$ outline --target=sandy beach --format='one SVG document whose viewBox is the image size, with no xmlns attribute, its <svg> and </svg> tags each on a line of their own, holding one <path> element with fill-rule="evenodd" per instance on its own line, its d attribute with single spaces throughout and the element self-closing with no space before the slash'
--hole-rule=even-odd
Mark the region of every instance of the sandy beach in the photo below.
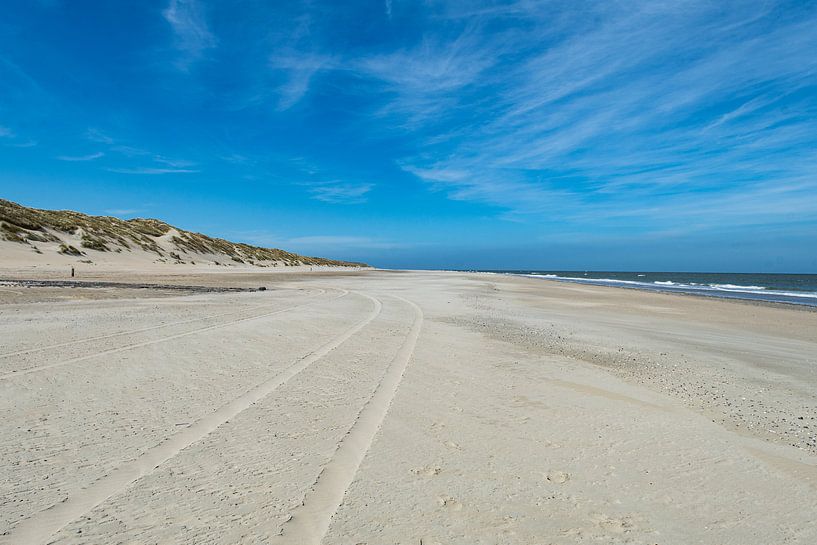
<svg viewBox="0 0 817 545">
<path fill-rule="evenodd" d="M 130 287 L 26 287 L 11 281 L 0 286 L 0 540 L 3 545 L 66 544 L 450 544 L 812 544 L 817 542 L 817 317 L 814 309 L 589 286 L 491 274 L 395 271 L 252 272 L 165 267 L 136 274 L 100 269 L 77 280 L 248 289 L 228 292 Z M 53 271 L 4 270 L 3 279 L 54 278 Z"/>
</svg>

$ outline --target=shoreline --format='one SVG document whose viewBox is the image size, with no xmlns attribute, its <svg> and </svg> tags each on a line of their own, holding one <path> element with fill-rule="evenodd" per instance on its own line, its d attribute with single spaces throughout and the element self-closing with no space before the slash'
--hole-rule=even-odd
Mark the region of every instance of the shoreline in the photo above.
<svg viewBox="0 0 817 545">
<path fill-rule="evenodd" d="M 529 273 L 490 271 L 472 271 L 476 273 L 494 274 L 532 278 L 538 280 L 616 288 L 658 293 L 695 296 L 708 298 L 767 304 L 777 304 L 808 308 L 813 311 L 817 311 L 817 298 L 812 295 L 780 295 L 771 293 L 764 297 L 763 293 L 743 292 L 739 290 L 713 290 L 682 286 L 657 285 L 645 282 L 636 284 L 631 282 L 589 278 L 585 279 L 558 277 Z M 802 276 L 814 276 L 805 274 Z"/>
</svg>

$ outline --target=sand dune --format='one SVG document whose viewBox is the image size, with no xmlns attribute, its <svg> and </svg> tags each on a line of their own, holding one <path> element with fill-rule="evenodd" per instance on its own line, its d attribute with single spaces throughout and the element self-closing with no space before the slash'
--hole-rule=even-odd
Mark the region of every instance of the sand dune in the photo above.
<svg viewBox="0 0 817 545">
<path fill-rule="evenodd" d="M 269 288 L 262 292 L 204 293 L 105 288 L 26 288 L 0 285 L 0 472 L 0 544 L 180 543 L 403 544 L 573 543 L 720 544 L 817 543 L 814 509 L 817 504 L 817 366 L 817 313 L 808 310 L 477 274 L 369 272 L 356 274 L 265 275 L 242 273 L 175 276 L 112 274 L 112 280 L 151 278 L 156 282 Z"/>
<path fill-rule="evenodd" d="M 72 268 L 90 269 L 143 270 L 158 266 L 159 270 L 180 265 L 197 268 L 335 267 L 360 268 L 368 265 L 315 257 L 304 256 L 274 248 L 260 247 L 213 237 L 179 228 L 157 219 L 134 218 L 126 220 L 109 216 L 93 216 L 70 210 L 44 210 L 26 207 L 0 198 L 0 254 L 3 258 L 3 268 L 20 267 L 28 270 L 61 267 L 62 271 Z"/>
</svg>

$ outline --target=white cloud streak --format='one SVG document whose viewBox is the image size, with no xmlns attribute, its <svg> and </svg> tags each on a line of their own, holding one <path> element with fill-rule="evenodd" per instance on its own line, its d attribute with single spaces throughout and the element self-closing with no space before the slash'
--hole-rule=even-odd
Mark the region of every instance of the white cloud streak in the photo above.
<svg viewBox="0 0 817 545">
<path fill-rule="evenodd" d="M 75 162 L 83 162 L 92 161 L 99 158 L 103 157 L 105 155 L 102 151 L 80 156 L 58 156 L 57 159 L 62 161 Z"/>
<path fill-rule="evenodd" d="M 135 167 L 127 166 L 106 167 L 105 171 L 123 174 L 154 175 L 169 174 L 182 174 L 197 173 L 201 170 L 192 168 L 196 166 L 196 162 L 184 159 L 170 158 L 163 155 L 153 153 L 143 148 L 132 146 L 110 136 L 99 129 L 91 128 L 86 131 L 85 136 L 89 141 L 105 145 L 109 156 L 120 162 L 123 157 L 131 160 L 138 157 L 143 164 Z M 56 158 L 63 161 L 85 162 L 95 160 L 106 155 L 103 151 L 83 156 L 60 156 Z M 153 161 L 153 165 L 143 163 Z"/>
<path fill-rule="evenodd" d="M 358 204 L 366 201 L 366 195 L 373 189 L 374 185 L 366 183 L 360 184 L 337 182 L 312 183 L 310 191 L 314 199 L 329 203 L 338 204 Z"/>
<path fill-rule="evenodd" d="M 143 167 L 137 167 L 135 168 L 107 168 L 106 170 L 110 172 L 122 174 L 147 175 L 181 174 L 197 173 L 201 171 L 197 170 L 191 169 L 167 168 Z"/>
<path fill-rule="evenodd" d="M 217 42 L 215 37 L 208 28 L 203 6 L 198 0 L 171 0 L 162 14 L 173 30 L 175 38 L 175 46 L 181 52 L 181 56 L 176 62 L 177 67 L 186 71 L 192 63 L 202 57 L 205 51 L 216 46 Z"/>
<path fill-rule="evenodd" d="M 338 65 L 336 59 L 328 55 L 322 55 L 291 52 L 278 52 L 271 58 L 269 64 L 272 69 L 285 73 L 284 81 L 278 87 L 278 110 L 287 110 L 302 100 L 307 93 L 313 80 L 321 71 L 337 69 Z"/>
</svg>

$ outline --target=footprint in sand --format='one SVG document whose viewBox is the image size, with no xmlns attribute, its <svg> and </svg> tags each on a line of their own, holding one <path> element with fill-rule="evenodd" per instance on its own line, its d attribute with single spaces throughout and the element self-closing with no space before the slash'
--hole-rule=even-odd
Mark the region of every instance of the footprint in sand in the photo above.
<svg viewBox="0 0 817 545">
<path fill-rule="evenodd" d="M 634 521 L 632 516 L 612 517 L 602 513 L 590 513 L 590 520 L 595 526 L 587 526 L 562 529 L 561 535 L 565 537 L 570 537 L 582 541 L 587 541 L 611 543 L 610 539 L 615 539 L 614 543 L 629 543 L 633 541 L 628 537 L 630 536 L 613 538 L 613 536 L 622 536 L 634 531 L 644 531 Z M 652 540 L 648 543 L 654 543 Z"/>
<path fill-rule="evenodd" d="M 607 532 L 615 534 L 622 534 L 627 533 L 637 528 L 637 527 L 630 516 L 625 516 L 620 518 L 616 517 L 611 517 L 607 515 L 599 513 L 591 514 L 591 520 L 601 528 Z"/>
<path fill-rule="evenodd" d="M 463 507 L 462 503 L 455 499 L 447 496 L 442 496 L 437 498 L 437 502 L 440 507 L 444 507 L 451 511 L 461 511 Z"/>
<path fill-rule="evenodd" d="M 570 474 L 566 472 L 560 471 L 549 471 L 546 476 L 547 481 L 557 484 L 563 484 L 570 480 Z"/>
<path fill-rule="evenodd" d="M 427 477 L 439 475 L 441 472 L 441 468 L 436 466 L 426 466 L 419 468 L 412 468 L 411 471 L 414 474 L 420 476 L 427 476 Z"/>
<path fill-rule="evenodd" d="M 458 443 L 449 440 L 444 443 L 446 447 L 456 450 L 462 450 L 462 449 Z"/>
</svg>

